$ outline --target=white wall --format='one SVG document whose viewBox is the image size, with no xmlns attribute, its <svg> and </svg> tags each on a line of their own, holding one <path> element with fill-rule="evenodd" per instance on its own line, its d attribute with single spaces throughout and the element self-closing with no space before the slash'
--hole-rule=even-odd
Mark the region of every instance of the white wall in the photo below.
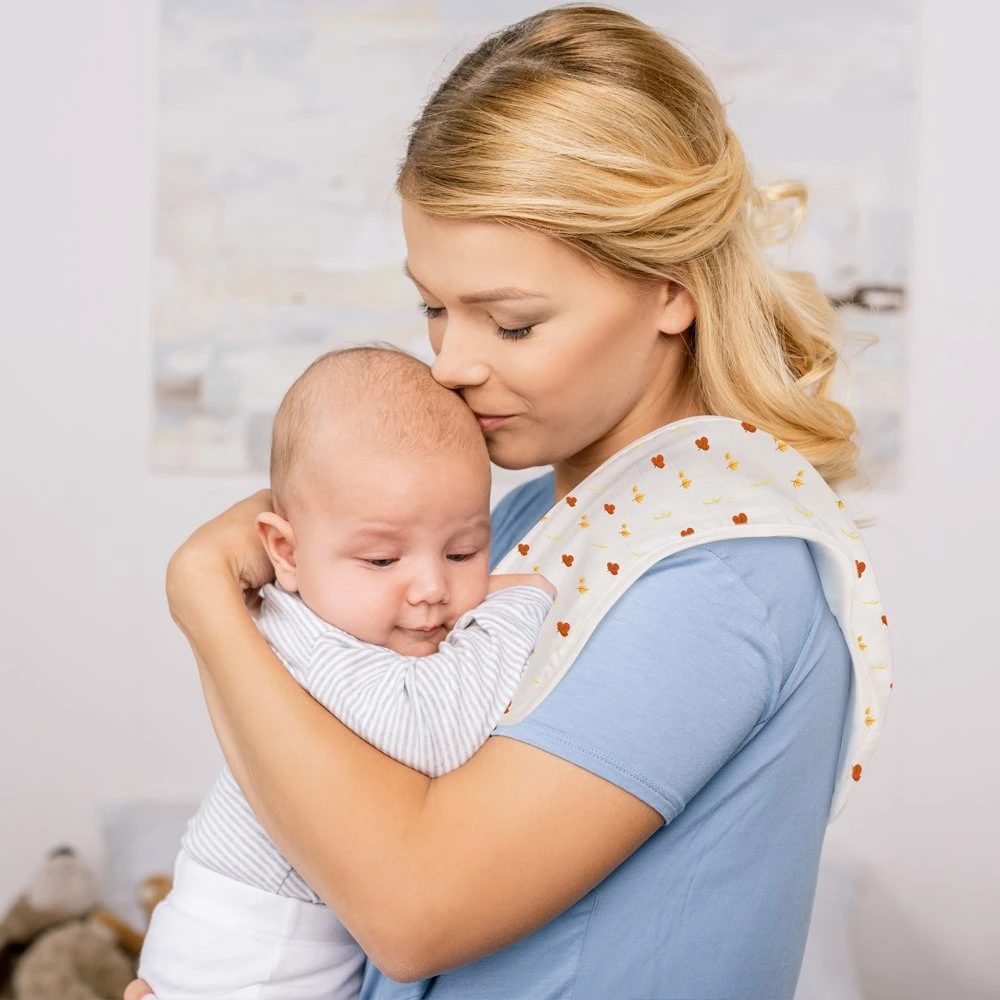
<svg viewBox="0 0 1000 1000">
<path fill-rule="evenodd" d="M 0 585 L 0 777 L 6 809 L 0 857 L 0 902 L 13 896 L 47 847 L 69 841 L 98 857 L 97 801 L 125 797 L 194 798 L 204 789 L 219 760 L 185 646 L 167 618 L 161 592 L 163 568 L 173 547 L 202 519 L 259 484 L 252 480 L 155 477 L 146 468 L 150 400 L 149 319 L 155 89 L 155 10 L 153 0 L 38 0 L 0 5 L 0 504 L 8 569 Z M 867 936 L 868 977 L 884 998 L 983 997 L 1000 993 L 995 931 L 1000 879 L 996 850 L 1000 778 L 994 729 L 1000 688 L 996 637 L 998 461 L 987 405 L 995 398 L 1000 352 L 995 315 L 1000 307 L 996 235 L 1000 222 L 992 96 L 997 90 L 995 42 L 1000 14 L 981 3 L 928 0 L 924 6 L 921 125 L 913 265 L 906 485 L 897 495 L 869 497 L 866 509 L 880 521 L 868 534 L 897 645 L 896 700 L 882 747 L 845 815 L 830 828 L 829 850 L 869 864 L 873 886 L 859 932 Z"/>
</svg>

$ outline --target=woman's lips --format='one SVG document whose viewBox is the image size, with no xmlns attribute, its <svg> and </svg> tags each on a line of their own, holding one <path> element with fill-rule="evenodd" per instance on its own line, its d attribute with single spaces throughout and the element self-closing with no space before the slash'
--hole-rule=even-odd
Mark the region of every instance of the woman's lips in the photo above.
<svg viewBox="0 0 1000 1000">
<path fill-rule="evenodd" d="M 513 415 L 504 415 L 484 414 L 476 413 L 476 417 L 483 431 L 488 432 L 496 429 L 513 419 Z"/>
</svg>

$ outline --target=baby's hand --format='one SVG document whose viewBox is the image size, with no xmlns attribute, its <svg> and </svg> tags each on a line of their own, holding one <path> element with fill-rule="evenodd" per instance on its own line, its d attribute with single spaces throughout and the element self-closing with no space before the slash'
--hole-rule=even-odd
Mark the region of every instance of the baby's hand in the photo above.
<svg viewBox="0 0 1000 1000">
<path fill-rule="evenodd" d="M 554 600 L 557 595 L 557 589 L 550 581 L 540 574 L 534 573 L 532 574 L 500 574 L 490 576 L 489 581 L 488 593 L 493 593 L 499 590 L 515 586 L 534 586 L 544 591 Z"/>
</svg>

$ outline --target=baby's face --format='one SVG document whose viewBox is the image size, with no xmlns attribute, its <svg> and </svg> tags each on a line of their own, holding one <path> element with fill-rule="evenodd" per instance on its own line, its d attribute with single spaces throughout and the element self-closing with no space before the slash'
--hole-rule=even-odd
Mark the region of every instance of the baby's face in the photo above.
<svg viewBox="0 0 1000 1000">
<path fill-rule="evenodd" d="M 432 654 L 460 615 L 481 602 L 487 594 L 490 538 L 488 465 L 474 456 L 438 455 L 371 457 L 364 455 L 353 468 L 333 467 L 304 490 L 294 522 L 297 591 L 309 608 L 326 621 L 364 641 L 381 645 L 403 654 L 418 656 Z"/>
</svg>

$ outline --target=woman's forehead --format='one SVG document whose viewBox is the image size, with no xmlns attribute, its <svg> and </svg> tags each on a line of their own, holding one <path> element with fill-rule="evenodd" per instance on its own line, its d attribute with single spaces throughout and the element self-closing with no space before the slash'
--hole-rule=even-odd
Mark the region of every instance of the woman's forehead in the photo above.
<svg viewBox="0 0 1000 1000">
<path fill-rule="evenodd" d="M 466 303 L 477 303 L 551 297 L 553 290 L 576 280 L 591 281 L 594 277 L 594 264 L 565 244 L 544 234 L 490 220 L 458 220 L 434 218 L 404 203 L 404 229 L 408 254 L 403 270 L 419 288 Z"/>
</svg>

